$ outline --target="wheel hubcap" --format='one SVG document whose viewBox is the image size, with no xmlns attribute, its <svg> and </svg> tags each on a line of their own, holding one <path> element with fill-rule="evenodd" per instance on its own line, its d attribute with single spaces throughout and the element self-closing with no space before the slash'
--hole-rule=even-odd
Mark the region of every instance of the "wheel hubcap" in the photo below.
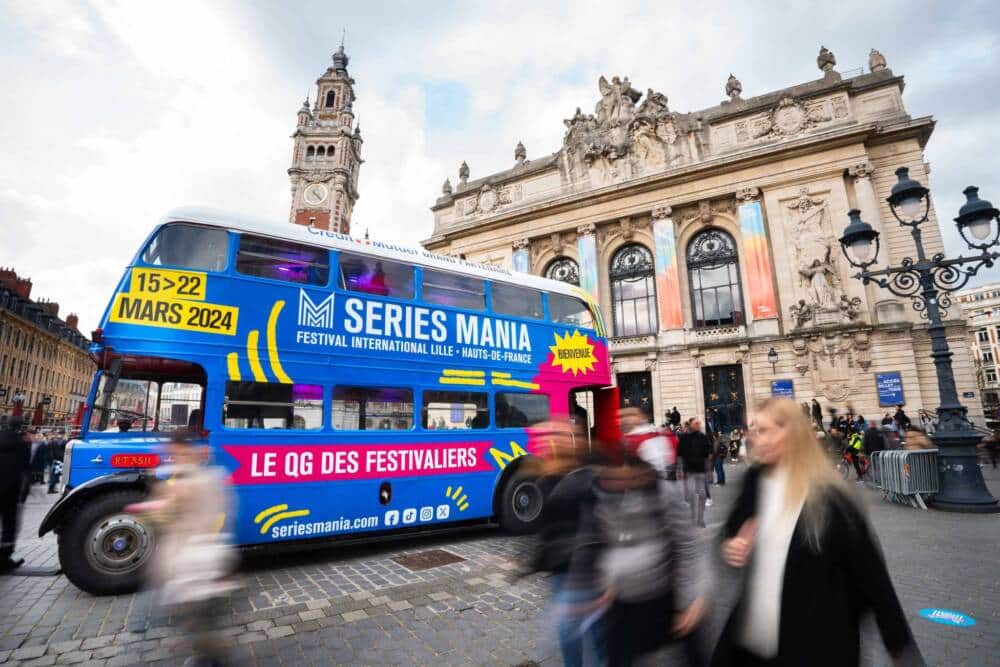
<svg viewBox="0 0 1000 667">
<path fill-rule="evenodd" d="M 518 519 L 524 522 L 531 522 L 538 518 L 541 512 L 543 504 L 543 497 L 540 488 L 533 482 L 525 481 L 518 485 L 513 494 L 513 510 Z"/>
<path fill-rule="evenodd" d="M 88 536 L 86 554 L 89 563 L 95 568 L 110 574 L 124 574 L 136 570 L 145 563 L 152 551 L 152 536 L 149 530 L 131 514 L 117 514 L 106 518 L 92 528 Z"/>
</svg>

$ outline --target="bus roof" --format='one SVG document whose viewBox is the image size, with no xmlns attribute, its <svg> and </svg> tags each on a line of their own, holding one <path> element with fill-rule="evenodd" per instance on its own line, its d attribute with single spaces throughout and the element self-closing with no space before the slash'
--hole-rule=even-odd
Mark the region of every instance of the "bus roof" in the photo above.
<svg viewBox="0 0 1000 667">
<path fill-rule="evenodd" d="M 273 221 L 238 213 L 199 207 L 184 207 L 170 210 L 161 220 L 161 224 L 172 222 L 186 222 L 244 232 L 307 244 L 377 256 L 387 259 L 529 287 L 540 290 L 575 296 L 594 304 L 592 297 L 577 286 L 529 274 L 514 272 L 506 268 L 470 262 L 452 257 L 434 254 L 424 249 L 365 239 L 356 239 L 344 234 L 289 223 L 279 224 Z"/>
</svg>

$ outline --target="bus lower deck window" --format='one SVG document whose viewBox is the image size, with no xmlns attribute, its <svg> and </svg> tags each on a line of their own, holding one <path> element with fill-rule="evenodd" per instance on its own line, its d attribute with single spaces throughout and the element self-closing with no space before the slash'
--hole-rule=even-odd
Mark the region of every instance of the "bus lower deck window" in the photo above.
<svg viewBox="0 0 1000 667">
<path fill-rule="evenodd" d="M 413 414 L 414 410 L 412 390 L 403 388 L 384 388 L 345 386 L 336 386 L 333 391 L 332 414 L 332 425 L 335 430 L 410 430 L 413 426 Z"/>
<path fill-rule="evenodd" d="M 424 301 L 435 304 L 475 310 L 485 310 L 485 284 L 482 279 L 473 277 L 428 269 L 423 269 L 422 296 Z"/>
<path fill-rule="evenodd" d="M 554 322 L 593 329 L 593 318 L 589 306 L 582 300 L 576 297 L 561 294 L 549 293 L 549 303 L 550 319 Z"/>
<path fill-rule="evenodd" d="M 423 396 L 423 425 L 424 429 L 445 430 L 480 429 L 489 427 L 488 398 L 486 393 L 453 391 L 424 391 Z"/>
<path fill-rule="evenodd" d="M 225 269 L 228 250 L 228 236 L 225 230 L 215 229 L 185 224 L 168 224 L 161 228 L 144 252 L 142 260 L 146 264 L 212 271 L 220 271 Z"/>
<path fill-rule="evenodd" d="M 374 257 L 366 257 L 342 252 L 339 259 L 340 273 L 340 287 L 346 290 L 410 300 L 414 294 L 414 267 Z"/>
<path fill-rule="evenodd" d="M 506 392 L 500 392 L 495 395 L 495 419 L 497 428 L 522 428 L 546 421 L 550 419 L 549 396 L 542 394 L 533 394 Z"/>
<path fill-rule="evenodd" d="M 329 277 L 329 255 L 327 250 L 281 240 L 243 234 L 240 238 L 240 243 L 236 263 L 237 271 L 242 274 L 296 283 L 316 285 L 326 285 Z"/>
<path fill-rule="evenodd" d="M 245 381 L 228 381 L 226 387 L 226 396 L 223 419 L 226 428 L 239 429 L 280 429 L 317 430 L 323 427 L 323 388 L 318 385 L 267 383 Z"/>
<path fill-rule="evenodd" d="M 541 319 L 543 315 L 541 292 L 514 285 L 493 282 L 491 288 L 491 310 L 496 313 L 536 319 Z"/>
</svg>

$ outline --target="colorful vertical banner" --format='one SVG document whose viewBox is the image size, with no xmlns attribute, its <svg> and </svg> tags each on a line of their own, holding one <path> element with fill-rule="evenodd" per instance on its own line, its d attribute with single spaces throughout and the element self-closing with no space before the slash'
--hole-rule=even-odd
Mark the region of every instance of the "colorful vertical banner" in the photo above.
<svg viewBox="0 0 1000 667">
<path fill-rule="evenodd" d="M 778 318 L 777 304 L 773 286 L 773 274 L 769 258 L 768 244 L 764 225 L 762 208 L 760 202 L 753 201 L 739 206 L 739 217 L 748 285 L 751 319 Z"/>
<path fill-rule="evenodd" d="M 596 240 L 594 234 L 581 234 L 578 238 L 577 243 L 580 277 L 580 287 L 586 291 L 597 301 L 598 297 L 598 281 Z"/>
<path fill-rule="evenodd" d="M 518 249 L 513 251 L 512 260 L 512 267 L 514 272 L 529 273 L 529 251 L 526 249 Z"/>
<path fill-rule="evenodd" d="M 655 249 L 655 265 L 657 296 L 661 330 L 667 330 L 683 328 L 683 320 L 674 228 L 670 218 L 656 220 L 653 225 Z"/>
</svg>

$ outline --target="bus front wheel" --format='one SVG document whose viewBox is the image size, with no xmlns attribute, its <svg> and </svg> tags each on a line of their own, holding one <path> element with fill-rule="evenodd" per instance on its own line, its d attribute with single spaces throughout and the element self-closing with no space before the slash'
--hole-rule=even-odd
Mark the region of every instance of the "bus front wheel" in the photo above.
<svg viewBox="0 0 1000 667">
<path fill-rule="evenodd" d="M 154 549 L 154 537 L 152 529 L 145 520 L 124 510 L 128 505 L 143 501 L 147 495 L 140 489 L 131 489 L 106 493 L 83 502 L 61 528 L 58 539 L 60 564 L 65 575 L 78 588 L 94 595 L 112 595 L 134 592 L 142 583 L 145 568 Z"/>
<path fill-rule="evenodd" d="M 541 522 L 544 500 L 544 494 L 535 476 L 527 474 L 521 471 L 517 471 L 507 481 L 502 491 L 499 516 L 501 527 L 514 534 L 522 534 L 532 532 L 538 528 Z"/>
</svg>

